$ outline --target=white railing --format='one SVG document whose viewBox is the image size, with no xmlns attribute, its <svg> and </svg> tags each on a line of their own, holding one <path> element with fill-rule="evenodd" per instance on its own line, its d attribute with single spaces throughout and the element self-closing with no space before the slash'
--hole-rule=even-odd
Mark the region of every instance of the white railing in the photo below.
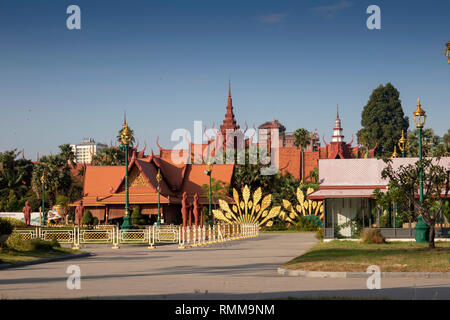
<svg viewBox="0 0 450 320">
<path fill-rule="evenodd" d="M 155 243 L 178 243 L 178 248 L 194 247 L 223 242 L 249 238 L 259 236 L 259 226 L 255 224 L 219 224 L 210 226 L 189 226 L 185 228 L 181 226 L 148 226 L 144 229 L 132 229 L 122 230 L 115 226 L 104 226 L 100 228 L 90 229 L 83 229 L 77 226 L 69 229 L 43 228 L 27 229 L 23 230 L 17 229 L 13 232 L 20 234 L 22 240 L 39 238 L 45 240 L 51 240 L 55 239 L 62 243 L 72 243 L 74 248 L 79 248 L 81 244 L 112 244 L 114 248 L 119 248 L 119 244 L 148 244 L 149 249 L 155 248 Z"/>
</svg>

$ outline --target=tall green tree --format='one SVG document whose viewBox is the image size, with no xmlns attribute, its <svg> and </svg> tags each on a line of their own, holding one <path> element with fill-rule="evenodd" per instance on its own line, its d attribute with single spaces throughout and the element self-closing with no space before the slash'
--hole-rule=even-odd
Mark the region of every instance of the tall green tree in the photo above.
<svg viewBox="0 0 450 320">
<path fill-rule="evenodd" d="M 21 201 L 25 196 L 30 187 L 33 168 L 33 164 L 30 160 L 22 159 L 16 159 L 20 153 L 16 149 L 0 153 L 0 161 L 1 165 L 0 170 L 0 196 L 3 204 L 0 209 L 6 210 L 7 203 L 11 201 L 11 203 L 17 203 L 17 205 L 9 205 L 8 207 L 14 211 L 17 211 L 17 209 L 23 201 Z"/>
<path fill-rule="evenodd" d="M 408 117 L 404 115 L 403 109 L 399 97 L 399 92 L 391 83 L 387 83 L 385 86 L 381 85 L 373 90 L 368 102 L 362 111 L 361 124 L 363 128 L 358 131 L 357 135 L 359 144 L 367 144 L 367 148 L 373 148 L 377 142 L 378 146 L 375 151 L 375 156 L 391 155 L 401 135 L 402 129 L 406 132 L 409 126 Z"/>
</svg>

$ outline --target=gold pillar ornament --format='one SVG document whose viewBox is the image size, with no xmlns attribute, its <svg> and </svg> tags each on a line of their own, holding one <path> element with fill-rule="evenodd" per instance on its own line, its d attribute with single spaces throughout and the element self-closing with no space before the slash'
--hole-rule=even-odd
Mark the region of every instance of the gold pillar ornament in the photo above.
<svg viewBox="0 0 450 320">
<path fill-rule="evenodd" d="M 398 158 L 399 156 L 398 152 L 397 154 L 396 146 L 394 146 L 394 151 L 391 156 L 391 158 Z"/>
<path fill-rule="evenodd" d="M 448 64 L 450 64 L 450 42 L 449 40 L 446 44 L 445 55 L 446 56 L 448 60 Z"/>
</svg>

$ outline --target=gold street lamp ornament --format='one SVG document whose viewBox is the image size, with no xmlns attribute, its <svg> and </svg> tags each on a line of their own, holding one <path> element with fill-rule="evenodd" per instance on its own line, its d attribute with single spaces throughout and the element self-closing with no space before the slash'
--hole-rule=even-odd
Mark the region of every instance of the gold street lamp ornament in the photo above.
<svg viewBox="0 0 450 320">
<path fill-rule="evenodd" d="M 394 146 L 394 151 L 391 156 L 391 158 L 398 158 L 399 156 L 399 155 L 396 150 L 396 146 Z"/>
<path fill-rule="evenodd" d="M 123 144 L 125 145 L 129 145 L 132 140 L 132 136 L 131 131 L 129 128 L 127 123 L 126 122 L 123 126 L 123 129 L 121 135 L 121 139 Z"/>
<path fill-rule="evenodd" d="M 161 180 L 162 182 L 162 176 L 160 172 L 160 170 L 158 167 L 158 171 L 156 177 L 156 178 L 158 185 L 158 192 L 160 187 L 160 185 L 159 187 Z"/>
<path fill-rule="evenodd" d="M 399 140 L 398 145 L 401 152 L 404 152 L 406 150 L 407 146 L 407 140 L 404 135 L 404 131 L 402 129 L 402 135 L 400 139 Z"/>
<path fill-rule="evenodd" d="M 445 55 L 446 56 L 448 60 L 448 64 L 450 64 L 450 42 L 449 40 L 446 44 Z"/>
<path fill-rule="evenodd" d="M 423 128 L 426 119 L 426 115 L 425 111 L 421 108 L 420 99 L 421 98 L 418 98 L 418 102 L 416 110 L 413 113 L 413 117 L 415 124 L 417 128 Z"/>
</svg>

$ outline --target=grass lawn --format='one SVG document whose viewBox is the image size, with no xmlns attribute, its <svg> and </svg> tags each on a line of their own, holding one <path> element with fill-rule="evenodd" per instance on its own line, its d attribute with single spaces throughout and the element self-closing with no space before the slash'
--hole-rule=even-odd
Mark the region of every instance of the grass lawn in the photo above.
<svg viewBox="0 0 450 320">
<path fill-rule="evenodd" d="M 359 242 L 349 241 L 332 241 L 330 242 L 320 242 L 308 251 L 286 263 L 283 267 L 289 269 L 315 271 L 332 271 L 365 272 L 370 265 L 378 265 L 382 272 L 450 272 L 450 242 L 436 242 L 436 249 L 429 249 L 427 244 L 411 242 L 392 242 L 384 244 L 367 244 Z"/>
<path fill-rule="evenodd" d="M 0 249 L 0 264 L 5 263 L 11 263 L 15 262 L 28 261 L 37 259 L 61 256 L 72 254 L 77 254 L 82 252 L 78 250 L 74 250 L 66 248 L 57 248 L 50 250 L 40 250 L 26 251 L 6 250 Z"/>
</svg>

